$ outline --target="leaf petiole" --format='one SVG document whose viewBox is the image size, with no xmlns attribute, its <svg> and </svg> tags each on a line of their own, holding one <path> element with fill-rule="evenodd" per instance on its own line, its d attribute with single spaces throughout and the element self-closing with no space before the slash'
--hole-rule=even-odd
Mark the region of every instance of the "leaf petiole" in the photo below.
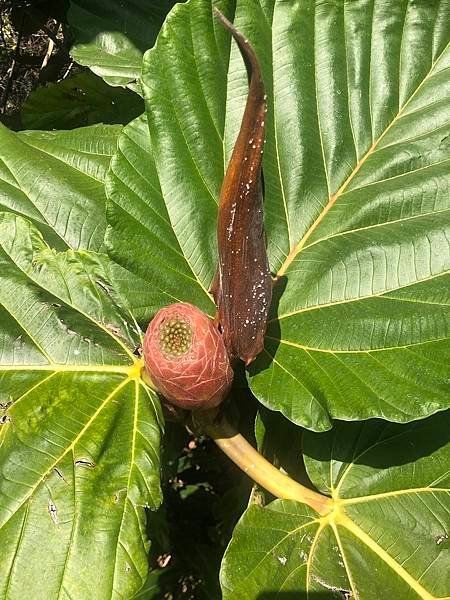
<svg viewBox="0 0 450 600">
<path fill-rule="evenodd" d="M 322 516 L 331 513 L 333 509 L 333 500 L 302 485 L 283 473 L 275 467 L 256 450 L 223 416 L 218 419 L 203 422 L 203 431 L 212 438 L 217 445 L 236 465 L 254 481 L 278 498 L 295 500 L 308 505 Z"/>
</svg>

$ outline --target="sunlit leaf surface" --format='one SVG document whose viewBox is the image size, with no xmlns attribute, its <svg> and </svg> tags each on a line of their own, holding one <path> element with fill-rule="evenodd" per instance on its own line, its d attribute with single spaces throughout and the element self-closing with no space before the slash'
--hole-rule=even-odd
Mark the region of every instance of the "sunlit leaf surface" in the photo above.
<svg viewBox="0 0 450 600">
<path fill-rule="evenodd" d="M 129 313 L 120 307 L 107 279 L 109 261 L 100 255 L 84 252 L 57 253 L 48 247 L 37 230 L 27 221 L 8 213 L 0 213 L 0 597 L 21 600 L 33 590 L 33 598 L 89 598 L 116 598 L 129 597 L 143 585 L 148 569 L 145 507 L 156 508 L 160 501 L 159 474 L 159 445 L 161 422 L 158 399 L 140 381 L 141 361 L 133 354 L 141 338 Z"/>
<path fill-rule="evenodd" d="M 449 116 L 450 0 L 430 2 L 371 0 L 364 1 L 238 2 L 227 1 L 219 5 L 254 45 L 262 66 L 269 105 L 264 161 L 265 219 L 271 267 L 278 277 L 264 352 L 250 368 L 251 388 L 261 402 L 299 424 L 317 431 L 331 428 L 332 418 L 357 419 L 380 417 L 404 423 L 449 407 L 450 389 L 449 304 L 449 177 L 450 155 Z M 247 94 L 246 72 L 237 48 L 211 15 L 211 3 L 194 0 L 171 11 L 154 48 L 145 55 L 143 80 L 150 137 L 143 123 L 133 125 L 121 138 L 121 154 L 113 169 L 109 240 L 111 255 L 131 273 L 153 284 L 136 286 L 124 277 L 125 295 L 136 307 L 138 317 L 151 315 L 158 306 L 178 298 L 204 306 L 217 263 L 215 234 L 218 197 L 225 167 L 236 137 Z M 166 266 L 156 259 L 163 252 Z"/>
<path fill-rule="evenodd" d="M 118 136 L 122 128 L 114 125 L 96 125 L 71 131 L 31 131 L 15 133 L 0 124 L 0 210 L 12 212 L 30 219 L 41 231 L 51 246 L 63 250 L 68 248 L 98 251 L 102 246 L 106 227 L 104 182 L 111 158 L 116 148 Z"/>
<path fill-rule="evenodd" d="M 450 595 L 450 578 L 447 566 L 450 555 L 449 523 L 450 517 L 449 439 L 448 426 L 450 416 L 447 412 L 413 424 L 397 425 L 379 421 L 369 421 L 365 424 L 338 422 L 333 430 L 325 434 L 307 433 L 303 442 L 307 469 L 314 484 L 334 498 L 334 509 L 330 515 L 321 517 L 305 506 L 295 502 L 276 500 L 264 508 L 253 506 L 248 509 L 237 526 L 223 562 L 221 576 L 224 599 L 252 600 L 292 592 L 298 600 L 319 598 L 328 599 L 347 597 L 362 600 L 377 600 L 381 597 L 410 600 L 444 598 Z"/>
<path fill-rule="evenodd" d="M 213 314 L 214 306 L 208 294 L 200 273 L 201 265 L 195 263 L 181 245 L 176 231 L 172 226 L 156 172 L 145 115 L 127 126 L 119 140 L 118 151 L 112 162 L 107 181 L 107 189 L 109 200 L 107 214 L 110 227 L 107 232 L 106 243 L 110 256 L 126 269 L 118 271 L 116 281 L 136 316 L 145 323 L 163 305 L 181 301 L 188 301 Z"/>
</svg>

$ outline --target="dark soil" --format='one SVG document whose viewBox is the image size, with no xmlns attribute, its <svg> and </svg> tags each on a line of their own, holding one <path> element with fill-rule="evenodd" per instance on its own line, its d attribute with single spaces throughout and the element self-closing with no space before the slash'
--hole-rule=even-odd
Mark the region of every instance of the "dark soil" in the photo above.
<svg viewBox="0 0 450 600">
<path fill-rule="evenodd" d="M 66 6 L 64 1 L 22 0 L 0 0 L 0 120 L 13 129 L 19 128 L 19 109 L 32 90 L 40 85 L 61 80 L 82 69 L 71 60 L 69 53 L 70 36 L 66 21 Z"/>
</svg>

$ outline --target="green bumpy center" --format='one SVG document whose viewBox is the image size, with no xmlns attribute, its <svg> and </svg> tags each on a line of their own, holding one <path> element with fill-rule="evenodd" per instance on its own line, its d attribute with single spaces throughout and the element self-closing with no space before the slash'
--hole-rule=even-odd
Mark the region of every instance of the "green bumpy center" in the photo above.
<svg viewBox="0 0 450 600">
<path fill-rule="evenodd" d="M 172 318 L 161 327 L 160 340 L 160 346 L 164 353 L 172 357 L 182 356 L 188 352 L 191 346 L 192 340 L 192 329 L 188 323 L 178 318 Z"/>
</svg>

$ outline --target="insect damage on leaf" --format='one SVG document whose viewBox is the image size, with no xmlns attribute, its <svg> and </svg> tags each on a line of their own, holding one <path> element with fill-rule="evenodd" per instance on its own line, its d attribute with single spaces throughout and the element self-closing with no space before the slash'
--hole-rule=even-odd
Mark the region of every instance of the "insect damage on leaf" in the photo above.
<svg viewBox="0 0 450 600">
<path fill-rule="evenodd" d="M 261 172 L 265 130 L 266 98 L 259 64 L 255 52 L 249 43 L 216 8 L 215 14 L 232 35 L 238 45 L 246 66 L 249 82 L 248 97 L 241 126 L 221 189 L 217 234 L 218 238 L 219 264 L 212 290 L 218 309 L 218 318 L 222 328 L 225 345 L 231 358 L 240 358 L 248 365 L 263 348 L 267 318 L 272 296 L 272 281 L 267 257 L 263 218 L 262 176 Z"/>
</svg>

